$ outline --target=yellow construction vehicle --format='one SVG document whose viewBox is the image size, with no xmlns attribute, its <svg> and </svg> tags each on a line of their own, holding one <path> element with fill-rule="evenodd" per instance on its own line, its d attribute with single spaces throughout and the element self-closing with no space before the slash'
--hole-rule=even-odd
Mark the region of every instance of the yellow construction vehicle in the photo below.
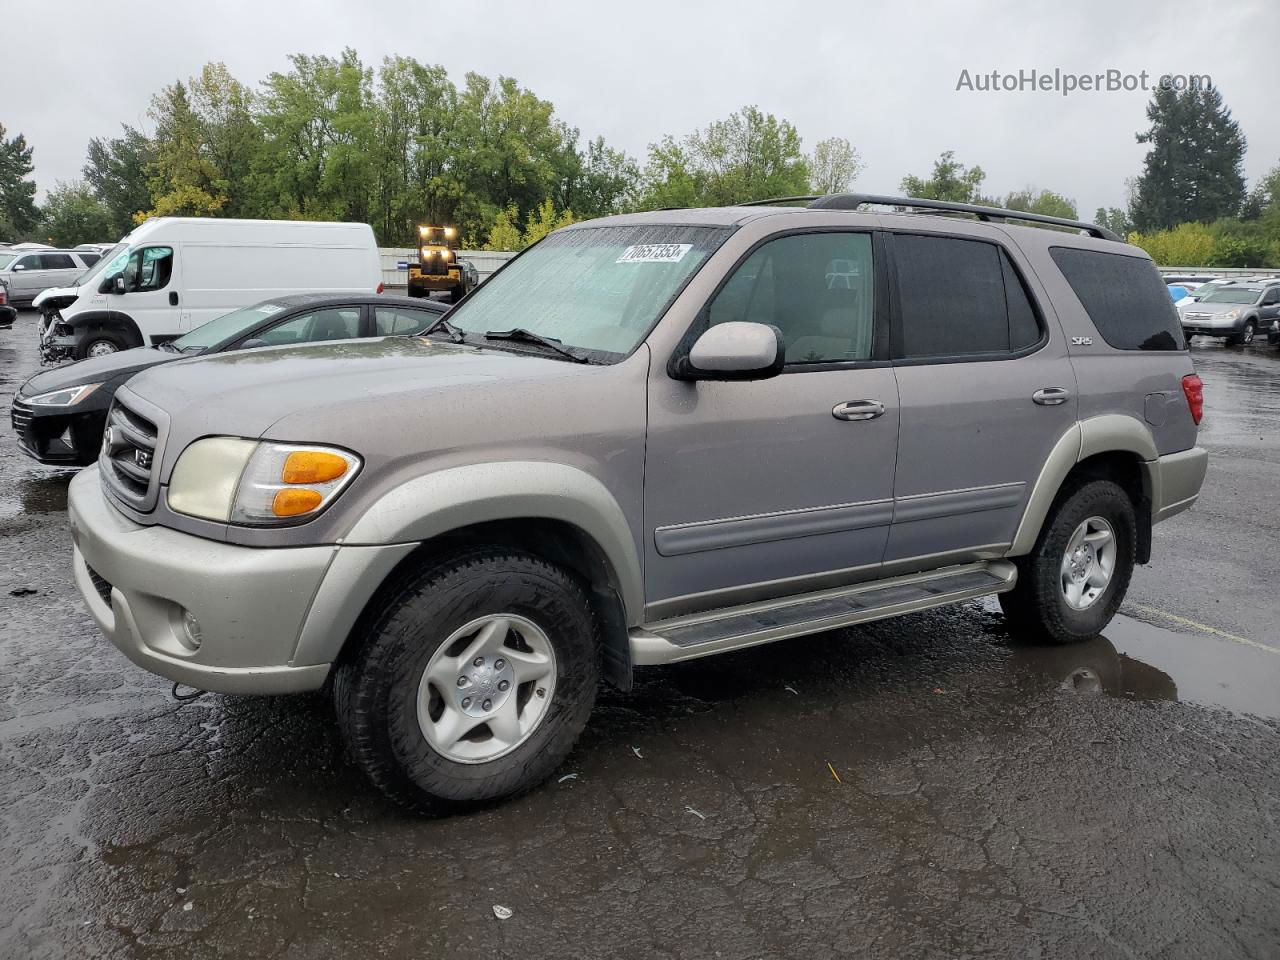
<svg viewBox="0 0 1280 960">
<path fill-rule="evenodd" d="M 476 285 L 476 271 L 469 262 L 459 260 L 457 254 L 457 230 L 450 226 L 419 225 L 417 262 L 410 264 L 408 274 L 408 295 L 412 297 L 428 297 L 433 291 L 448 291 L 450 302 L 456 303 Z"/>
</svg>

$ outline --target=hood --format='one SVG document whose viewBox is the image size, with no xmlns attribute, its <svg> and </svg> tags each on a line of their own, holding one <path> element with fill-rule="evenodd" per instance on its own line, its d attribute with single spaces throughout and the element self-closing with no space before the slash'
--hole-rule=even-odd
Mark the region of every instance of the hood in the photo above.
<svg viewBox="0 0 1280 960">
<path fill-rule="evenodd" d="M 33 308 L 45 308 L 53 310 L 62 309 L 74 302 L 80 296 L 80 289 L 76 287 L 63 287 L 61 288 L 49 288 L 42 291 L 33 299 L 32 304 Z"/>
<path fill-rule="evenodd" d="M 110 381 L 121 381 L 152 366 L 181 359 L 181 355 L 145 346 L 121 351 L 102 357 L 90 358 L 56 367 L 36 374 L 26 381 L 19 390 L 20 396 L 30 396 L 90 383 L 104 383 Z"/>
<path fill-rule="evenodd" d="M 129 383 L 128 390 L 168 413 L 172 440 L 184 443 L 200 435 L 216 434 L 349 443 L 363 433 L 391 426 L 396 417 L 457 406 L 459 396 L 480 393 L 488 404 L 519 403 L 533 382 L 588 376 L 608 368 L 576 364 L 532 354 L 413 338 L 386 338 L 250 350 L 182 360 L 146 371 Z"/>
</svg>

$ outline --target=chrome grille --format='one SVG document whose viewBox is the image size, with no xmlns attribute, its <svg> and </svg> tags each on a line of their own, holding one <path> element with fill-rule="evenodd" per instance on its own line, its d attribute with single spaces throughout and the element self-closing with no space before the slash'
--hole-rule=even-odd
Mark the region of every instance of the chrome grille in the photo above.
<svg viewBox="0 0 1280 960">
<path fill-rule="evenodd" d="M 153 422 L 127 406 L 118 394 L 110 410 L 99 460 L 104 482 L 112 492 L 126 503 L 138 509 L 146 510 L 151 508 L 152 477 L 158 440 L 158 430 Z"/>
</svg>

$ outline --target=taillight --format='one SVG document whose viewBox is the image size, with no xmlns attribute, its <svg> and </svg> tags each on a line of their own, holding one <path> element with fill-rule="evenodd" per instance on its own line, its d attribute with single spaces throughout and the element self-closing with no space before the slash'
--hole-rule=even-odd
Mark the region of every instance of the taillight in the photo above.
<svg viewBox="0 0 1280 960">
<path fill-rule="evenodd" d="M 1182 377 L 1182 386 L 1193 421 L 1197 426 L 1201 423 L 1203 412 L 1203 383 L 1198 375 L 1193 374 Z"/>
<path fill-rule="evenodd" d="M 380 281 L 374 293 L 380 295 L 384 293 L 385 288 L 384 284 Z"/>
<path fill-rule="evenodd" d="M 6 288 L 2 285 L 0 285 L 0 305 L 4 305 L 7 304 L 7 292 Z"/>
</svg>

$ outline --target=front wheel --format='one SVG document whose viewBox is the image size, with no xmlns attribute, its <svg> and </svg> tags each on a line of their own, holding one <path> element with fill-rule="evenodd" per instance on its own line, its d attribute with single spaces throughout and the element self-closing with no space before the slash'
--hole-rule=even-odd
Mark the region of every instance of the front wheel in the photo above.
<svg viewBox="0 0 1280 960">
<path fill-rule="evenodd" d="M 1255 338 L 1256 328 L 1254 321 L 1248 320 L 1240 333 L 1229 336 L 1226 341 L 1228 345 L 1244 345 L 1251 344 Z"/>
<path fill-rule="evenodd" d="M 1000 603 L 1011 629 L 1028 639 L 1060 644 L 1088 639 L 1101 633 L 1120 606 L 1132 575 L 1136 546 L 1136 518 L 1133 504 L 1125 491 L 1111 480 L 1082 481 L 1058 498 L 1031 554 L 1017 561 L 1019 578 L 1013 590 L 1000 595 Z"/>
<path fill-rule="evenodd" d="M 364 633 L 354 654 L 338 668 L 334 685 L 335 704 L 344 739 L 356 761 L 375 785 L 396 801 L 428 814 L 441 814 L 512 796 L 537 785 L 555 770 L 572 749 L 594 704 L 599 674 L 599 634 L 587 595 L 573 575 L 532 555 L 498 547 L 470 552 L 409 578 L 395 592 Z"/>
<path fill-rule="evenodd" d="M 76 358 L 80 359 L 107 356 L 126 349 L 126 345 L 121 338 L 113 334 L 101 331 L 96 331 L 82 336 L 76 346 Z"/>
</svg>

